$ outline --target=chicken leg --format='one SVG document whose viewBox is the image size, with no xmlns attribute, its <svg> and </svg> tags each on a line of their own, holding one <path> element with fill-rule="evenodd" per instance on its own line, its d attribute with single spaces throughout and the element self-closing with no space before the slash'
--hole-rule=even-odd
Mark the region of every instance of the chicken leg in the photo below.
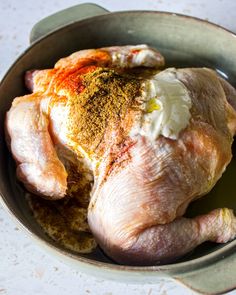
<svg viewBox="0 0 236 295">
<path fill-rule="evenodd" d="M 210 241 L 220 243 L 228 242 L 236 237 L 236 219 L 233 214 L 232 210 L 224 208 L 225 209 L 216 209 L 209 213 L 192 219 L 189 219 L 181 217 L 168 224 L 152 226 L 142 231 L 136 237 L 132 244 L 126 247 L 122 246 L 115 246 L 113 249 L 107 248 L 107 254 L 118 262 L 123 264 L 140 265 L 154 265 L 168 263 L 173 261 L 191 251 L 199 245 L 206 241 Z"/>
</svg>

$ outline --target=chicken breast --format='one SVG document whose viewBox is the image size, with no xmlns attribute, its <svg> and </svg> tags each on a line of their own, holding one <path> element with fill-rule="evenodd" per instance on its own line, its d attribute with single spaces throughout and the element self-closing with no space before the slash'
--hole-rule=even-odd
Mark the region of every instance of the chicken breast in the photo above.
<svg viewBox="0 0 236 295">
<path fill-rule="evenodd" d="M 101 247 L 111 258 L 122 264 L 145 265 L 152 265 L 169 262 L 187 253 L 206 240 L 222 243 L 235 239 L 236 233 L 236 219 L 232 210 L 225 208 L 215 210 L 206 215 L 190 219 L 182 217 L 190 202 L 208 193 L 221 176 L 232 157 L 231 147 L 236 128 L 236 91 L 229 83 L 222 79 L 212 70 L 205 68 L 169 69 L 159 72 L 164 65 L 164 59 L 159 52 L 144 45 L 133 46 L 113 47 L 80 51 L 58 61 L 53 69 L 27 72 L 26 77 L 26 84 L 33 94 L 15 99 L 6 119 L 6 129 L 10 139 L 10 147 L 18 166 L 18 176 L 28 189 L 48 199 L 56 199 L 64 197 L 67 193 L 68 185 L 67 181 L 68 165 L 65 166 L 69 150 L 71 162 L 80 162 L 92 176 L 94 182 L 88 212 L 88 221 L 93 234 Z"/>
</svg>

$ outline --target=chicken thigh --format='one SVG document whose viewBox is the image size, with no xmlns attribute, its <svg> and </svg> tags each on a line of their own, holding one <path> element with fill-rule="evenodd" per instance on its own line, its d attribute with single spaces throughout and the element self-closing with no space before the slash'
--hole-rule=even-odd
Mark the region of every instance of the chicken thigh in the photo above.
<svg viewBox="0 0 236 295">
<path fill-rule="evenodd" d="M 164 59 L 159 52 L 144 45 L 133 46 L 113 47 L 80 51 L 58 61 L 53 69 L 30 71 L 26 74 L 26 85 L 34 93 L 14 99 L 11 109 L 6 116 L 6 131 L 9 145 L 17 164 L 17 174 L 28 190 L 49 199 L 57 199 L 65 197 L 68 189 L 66 160 L 69 152 L 71 162 L 80 162 L 93 177 L 93 186 L 88 212 L 88 222 L 94 236 L 105 253 L 119 263 L 137 265 L 153 265 L 172 261 L 190 251 L 203 242 L 207 240 L 222 243 L 228 242 L 236 237 L 236 219 L 231 209 L 216 209 L 208 214 L 189 219 L 183 217 L 189 203 L 209 192 L 221 176 L 232 157 L 231 147 L 236 128 L 236 91 L 229 83 L 222 79 L 212 70 L 205 68 L 168 69 L 160 71 L 164 64 Z"/>
</svg>

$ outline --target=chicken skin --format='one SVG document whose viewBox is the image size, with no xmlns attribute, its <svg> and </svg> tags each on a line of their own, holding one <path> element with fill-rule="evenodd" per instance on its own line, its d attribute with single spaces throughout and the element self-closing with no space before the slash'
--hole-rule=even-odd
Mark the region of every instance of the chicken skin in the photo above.
<svg viewBox="0 0 236 295">
<path fill-rule="evenodd" d="M 171 262 L 187 253 L 205 241 L 224 243 L 236 238 L 236 219 L 232 210 L 225 208 L 218 208 L 207 214 L 191 219 L 183 217 L 190 202 L 208 193 L 219 179 L 232 158 L 231 148 L 236 128 L 236 91 L 229 83 L 222 79 L 212 70 L 206 68 L 166 69 L 161 71 L 164 65 L 164 59 L 158 51 L 145 45 L 114 47 L 80 51 L 58 61 L 53 69 L 28 71 L 26 75 L 26 85 L 33 93 L 15 99 L 6 117 L 6 137 L 17 166 L 17 175 L 28 190 L 46 198 L 53 200 L 66 197 L 68 188 L 68 167 L 65 162 L 81 163 L 88 174 L 93 184 L 88 212 L 88 222 L 93 235 L 106 254 L 118 263 L 136 265 L 152 265 Z"/>
</svg>

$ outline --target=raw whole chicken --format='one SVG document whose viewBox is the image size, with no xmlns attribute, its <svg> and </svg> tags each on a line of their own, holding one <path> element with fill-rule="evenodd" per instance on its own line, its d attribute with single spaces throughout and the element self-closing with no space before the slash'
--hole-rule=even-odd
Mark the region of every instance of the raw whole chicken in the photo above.
<svg viewBox="0 0 236 295">
<path fill-rule="evenodd" d="M 53 69 L 45 70 L 34 70 L 26 73 L 26 85 L 32 93 L 15 99 L 6 117 L 6 137 L 17 166 L 17 175 L 28 190 L 51 200 L 63 198 L 67 193 L 68 161 L 81 165 L 93 183 L 88 211 L 88 220 L 92 233 L 105 253 L 118 263 L 136 265 L 152 265 L 171 262 L 187 253 L 205 241 L 224 243 L 236 238 L 236 219 L 232 210 L 226 208 L 216 209 L 209 213 L 192 219 L 182 217 L 191 202 L 209 192 L 221 176 L 232 157 L 231 147 L 236 128 L 236 91 L 230 84 L 221 78 L 212 70 L 205 68 L 164 69 L 164 59 L 158 51 L 145 45 L 104 48 L 80 51 L 58 61 Z"/>
</svg>

